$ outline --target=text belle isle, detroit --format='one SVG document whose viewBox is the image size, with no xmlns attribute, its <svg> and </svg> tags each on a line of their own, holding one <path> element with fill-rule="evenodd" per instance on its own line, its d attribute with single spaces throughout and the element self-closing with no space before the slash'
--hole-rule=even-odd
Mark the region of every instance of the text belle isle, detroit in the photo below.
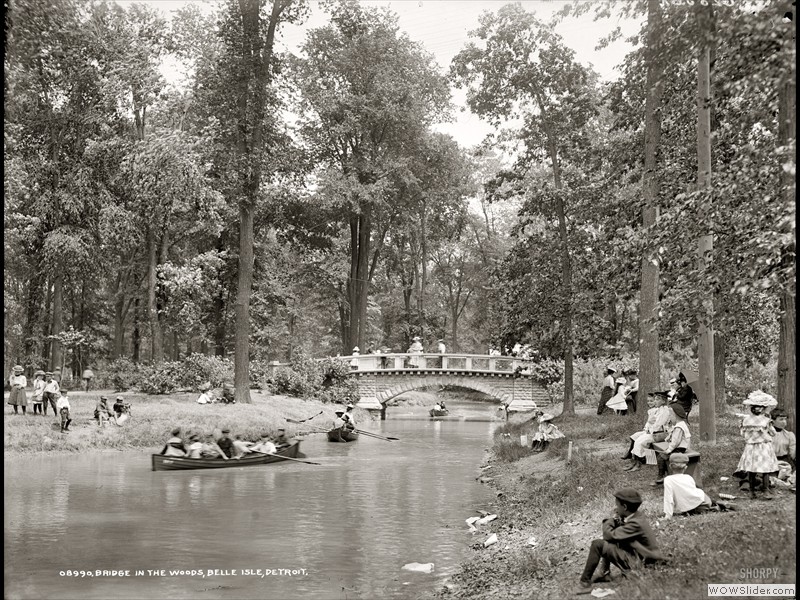
<svg viewBox="0 0 800 600">
<path fill-rule="evenodd" d="M 306 569 L 282 569 L 223 569 L 189 570 L 170 569 L 154 570 L 106 570 L 84 571 L 62 571 L 61 576 L 96 577 L 115 577 L 148 576 L 164 577 L 175 576 L 213 577 L 220 576 L 255 576 L 262 577 L 280 575 L 287 576 L 306 575 Z"/>
</svg>

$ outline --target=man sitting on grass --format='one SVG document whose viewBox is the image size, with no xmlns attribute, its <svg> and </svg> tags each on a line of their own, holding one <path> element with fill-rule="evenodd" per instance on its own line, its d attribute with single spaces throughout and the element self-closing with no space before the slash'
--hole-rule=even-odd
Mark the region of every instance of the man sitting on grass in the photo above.
<svg viewBox="0 0 800 600">
<path fill-rule="evenodd" d="M 632 569 L 642 563 L 646 564 L 665 559 L 656 545 L 655 536 L 646 518 L 637 512 L 643 500 L 638 491 L 631 488 L 625 488 L 615 492 L 615 514 L 611 517 L 604 519 L 602 525 L 603 539 L 597 539 L 592 542 L 586 564 L 576 594 L 591 594 L 593 582 L 610 581 L 610 565 L 615 564 L 625 576 Z M 593 580 L 593 574 L 601 562 L 603 567 L 599 576 Z"/>
<path fill-rule="evenodd" d="M 664 512 L 666 518 L 670 518 L 674 515 L 688 515 L 701 514 L 710 510 L 716 511 L 732 509 L 734 507 L 715 503 L 703 490 L 698 488 L 692 476 L 685 473 L 689 462 L 689 457 L 684 454 L 672 454 L 669 459 L 670 467 L 673 474 L 664 478 Z"/>
</svg>

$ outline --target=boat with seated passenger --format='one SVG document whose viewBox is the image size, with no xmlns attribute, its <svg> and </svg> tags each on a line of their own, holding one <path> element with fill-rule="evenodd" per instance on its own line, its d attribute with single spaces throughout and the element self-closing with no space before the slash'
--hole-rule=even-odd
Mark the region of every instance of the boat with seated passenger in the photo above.
<svg viewBox="0 0 800 600">
<path fill-rule="evenodd" d="M 251 466 L 270 464 L 284 461 L 285 458 L 298 458 L 300 441 L 296 441 L 287 446 L 279 449 L 273 454 L 252 453 L 237 459 L 232 458 L 227 460 L 220 458 L 194 458 L 171 456 L 156 454 L 151 455 L 152 463 L 152 471 L 161 471 L 180 470 L 225 468 Z"/>
</svg>

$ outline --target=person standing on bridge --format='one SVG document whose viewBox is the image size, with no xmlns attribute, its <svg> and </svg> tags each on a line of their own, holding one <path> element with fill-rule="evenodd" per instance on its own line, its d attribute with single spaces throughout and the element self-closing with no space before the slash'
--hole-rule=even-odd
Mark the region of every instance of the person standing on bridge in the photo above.
<svg viewBox="0 0 800 600">
<path fill-rule="evenodd" d="M 445 354 L 446 352 L 446 348 L 445 344 L 444 339 L 439 339 L 438 342 L 437 348 L 437 352 L 440 354 Z"/>
<path fill-rule="evenodd" d="M 418 355 L 423 353 L 424 349 L 421 343 L 421 338 L 417 336 L 412 338 L 412 343 L 408 349 L 408 353 L 411 354 Z M 409 366 L 412 368 L 419 368 L 420 364 L 419 356 L 410 356 L 409 359 Z"/>
</svg>

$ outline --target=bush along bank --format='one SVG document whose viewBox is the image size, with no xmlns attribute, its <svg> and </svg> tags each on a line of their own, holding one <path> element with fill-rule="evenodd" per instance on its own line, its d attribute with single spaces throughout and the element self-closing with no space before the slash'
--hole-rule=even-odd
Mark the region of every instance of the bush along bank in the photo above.
<svg viewBox="0 0 800 600">
<path fill-rule="evenodd" d="M 532 435 L 537 425 L 530 421 L 511 422 L 497 429 L 488 462 L 480 468 L 480 478 L 498 491 L 492 511 L 499 517 L 470 533 L 465 524 L 465 538 L 473 542 L 474 553 L 433 597 L 440 598 L 526 598 L 559 599 L 573 597 L 593 539 L 602 538 L 601 521 L 614 513 L 613 490 L 628 487 L 638 489 L 644 500 L 641 509 L 656 533 L 658 544 L 669 558 L 666 563 L 632 572 L 626 579 L 612 566 L 613 581 L 596 584 L 594 588 L 615 590 L 614 598 L 707 598 L 709 583 L 795 583 L 795 494 L 779 489 L 774 500 L 750 500 L 740 495 L 731 476 L 743 448 L 735 417 L 720 417 L 717 446 L 695 445 L 701 454 L 703 489 L 715 500 L 722 493 L 738 496 L 732 503 L 736 511 L 663 519 L 663 490 L 649 485 L 657 478 L 655 465 L 633 473 L 622 472 L 627 437 L 641 425 L 637 417 L 581 415 L 555 420 L 567 439 L 553 441 L 547 451 L 537 454 L 519 444 L 519 434 Z M 497 535 L 497 542 L 485 548 L 484 544 L 492 534 Z M 570 440 L 574 443 L 570 465 L 566 460 Z"/>
</svg>

